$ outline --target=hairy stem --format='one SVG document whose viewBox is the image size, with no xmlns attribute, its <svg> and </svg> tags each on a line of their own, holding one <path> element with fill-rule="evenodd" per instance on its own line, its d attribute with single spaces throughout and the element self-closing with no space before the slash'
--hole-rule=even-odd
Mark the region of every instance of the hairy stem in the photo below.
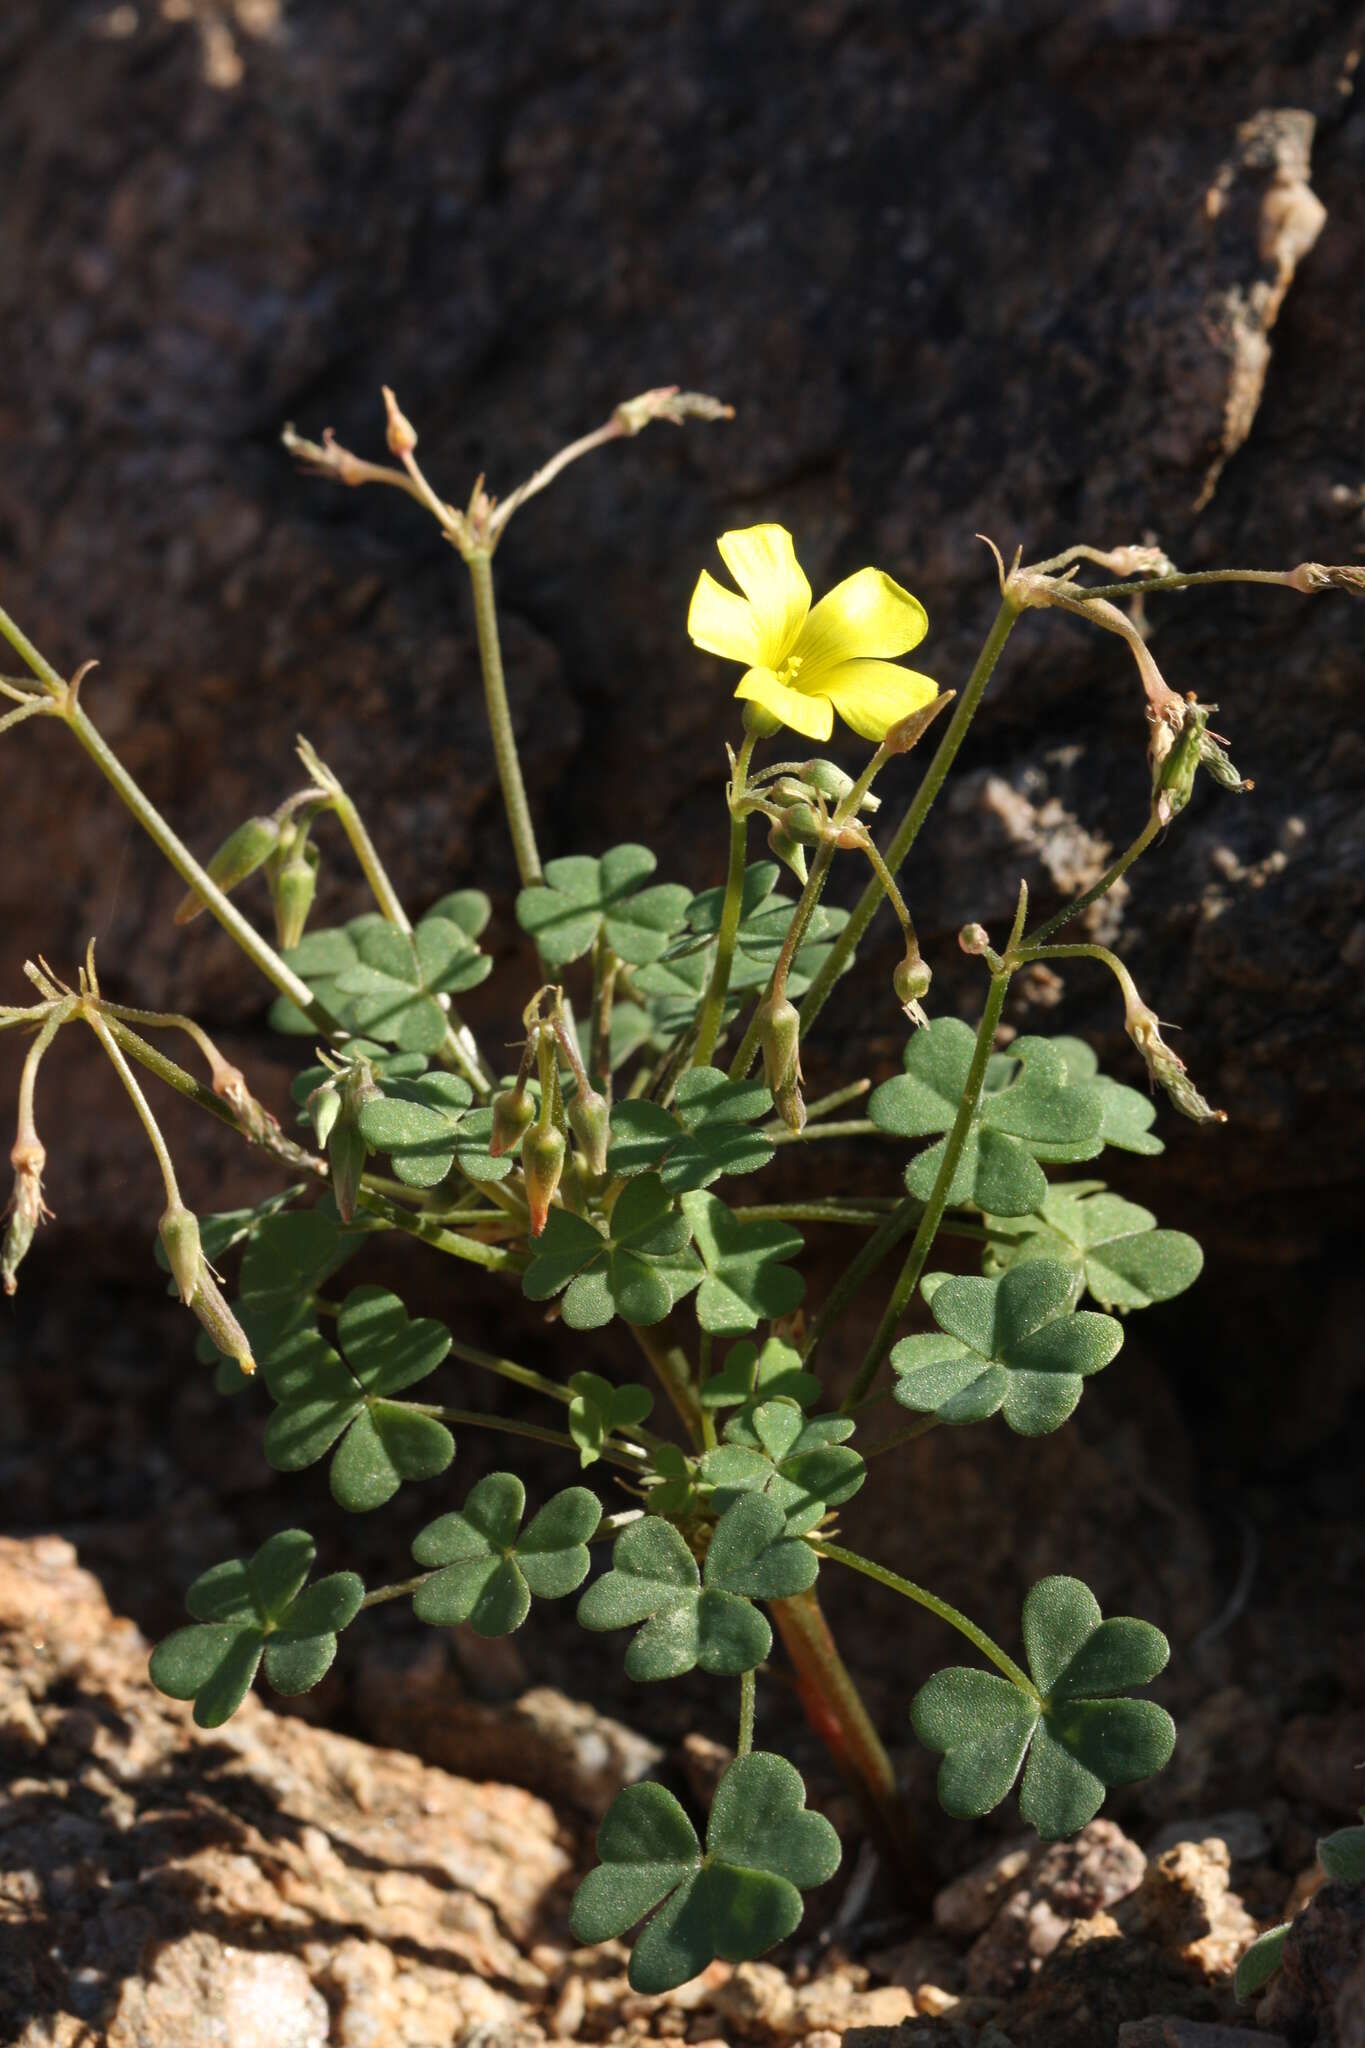
<svg viewBox="0 0 1365 2048">
<path fill-rule="evenodd" d="M 932 1613 L 962 1634 L 1013 1684 L 1036 1704 L 1042 1705 L 1036 1687 L 1016 1663 L 982 1630 L 958 1610 L 925 1589 L 864 1557 L 833 1544 L 817 1542 L 814 1546 L 821 1554 L 901 1594 Z"/>
<path fill-rule="evenodd" d="M 753 1746 L 756 1691 L 756 1673 L 751 1669 L 741 1674 L 739 1724 L 736 1751 L 738 1757 L 750 1755 Z"/>
<path fill-rule="evenodd" d="M 698 1017 L 696 1046 L 691 1060 L 694 1067 L 710 1064 L 722 1026 L 741 913 L 748 826 L 748 817 L 737 809 L 747 787 L 747 778 L 757 736 L 746 732 L 735 760 L 734 772 L 727 790 L 730 818 L 728 869 L 714 962 Z"/>
<path fill-rule="evenodd" d="M 475 548 L 465 555 L 472 585 L 476 627 L 489 725 L 506 814 L 522 886 L 540 884 L 543 876 L 510 713 L 499 638 L 490 550 Z"/>
<path fill-rule="evenodd" d="M 1154 807 L 1146 824 L 1129 846 L 1118 857 L 1094 885 L 1072 900 L 1024 939 L 1025 948 L 1042 945 L 1058 930 L 1109 891 L 1154 840 L 1161 828 L 1161 822 Z"/>
</svg>

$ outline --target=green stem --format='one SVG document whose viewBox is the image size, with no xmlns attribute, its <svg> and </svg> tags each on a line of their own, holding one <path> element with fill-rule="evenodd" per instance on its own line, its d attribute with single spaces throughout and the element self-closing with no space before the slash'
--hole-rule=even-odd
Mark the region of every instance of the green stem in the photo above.
<svg viewBox="0 0 1365 2048">
<path fill-rule="evenodd" d="M 335 1021 L 278 953 L 260 936 L 212 880 L 139 787 L 81 707 L 69 697 L 62 713 L 63 720 L 163 855 L 262 974 L 309 1017 L 321 1033 L 330 1036 L 335 1030 Z"/>
<path fill-rule="evenodd" d="M 817 1542 L 812 1545 L 820 1554 L 865 1576 L 915 1602 L 961 1633 L 1014 1685 L 1038 1706 L 1042 1704 L 1037 1690 L 1027 1675 L 986 1633 L 958 1610 L 921 1587 L 893 1572 L 857 1554 L 830 1543 Z"/>
<path fill-rule="evenodd" d="M 807 1125 L 867 1094 L 871 1087 L 870 1081 L 865 1078 L 848 1084 L 806 1105 Z"/>
<path fill-rule="evenodd" d="M 386 1602 L 411 1595 L 436 1574 L 433 1570 L 416 1575 L 407 1580 L 376 1588 L 366 1593 L 360 1603 L 360 1610 L 365 1610 Z"/>
<path fill-rule="evenodd" d="M 1024 948 L 1033 948 L 1047 941 L 1051 935 L 1105 894 L 1124 874 L 1154 840 L 1162 827 L 1154 808 L 1145 826 L 1125 851 L 1121 853 L 1097 883 L 1067 904 L 1023 940 Z"/>
<path fill-rule="evenodd" d="M 171 1155 L 147 1099 L 106 1022 L 96 1011 L 84 1009 L 80 1012 L 102 1045 L 122 1082 L 146 1131 L 162 1175 L 168 1207 L 178 1210 L 181 1206 L 181 1199 Z"/>
<path fill-rule="evenodd" d="M 35 1103 L 36 1083 L 40 1062 L 61 1028 L 72 1018 L 78 1007 L 78 998 L 70 997 L 49 1010 L 24 1059 L 18 1088 L 16 1148 L 40 1143 L 35 1124 Z"/>
<path fill-rule="evenodd" d="M 490 551 L 475 548 L 465 555 L 472 585 L 476 627 L 489 725 L 506 814 L 522 886 L 531 886 L 544 881 L 512 723 L 500 647 Z"/>
<path fill-rule="evenodd" d="M 923 1205 L 913 1197 L 905 1197 L 878 1227 L 838 1279 L 811 1325 L 803 1347 L 803 1361 L 808 1363 L 819 1342 L 840 1319 L 866 1281 L 900 1240 L 913 1228 L 922 1213 Z"/>
<path fill-rule="evenodd" d="M 794 1132 L 784 1125 L 761 1125 L 762 1134 L 775 1144 L 798 1142 L 807 1143 L 815 1139 L 859 1137 L 887 1138 L 890 1134 L 866 1119 L 823 1122 L 815 1127 L 808 1126 L 800 1133 Z"/>
<path fill-rule="evenodd" d="M 967 733 L 1020 608 L 1007 596 L 1002 603 L 948 726 L 907 811 L 884 853 L 885 864 L 892 875 L 898 872 L 920 832 Z M 803 1038 L 809 1032 L 885 896 L 880 880 L 874 878 L 867 886 L 800 1006 Z"/>
<path fill-rule="evenodd" d="M 851 1203 L 845 1204 L 835 1197 L 824 1201 L 747 1205 L 735 1205 L 733 1212 L 748 1222 L 827 1223 L 863 1227 L 879 1227 L 895 1206 L 894 1201 L 880 1202 L 875 1205 Z"/>
<path fill-rule="evenodd" d="M 589 1029 L 588 1067 L 593 1076 L 601 1076 L 605 1098 L 610 1105 L 612 1097 L 610 1045 L 616 981 L 621 962 L 600 931 L 592 950 L 592 989 Z"/>
<path fill-rule="evenodd" d="M 831 841 L 825 839 L 817 849 L 801 896 L 798 900 L 777 962 L 766 988 L 755 1006 L 729 1070 L 729 1079 L 740 1080 L 746 1077 L 759 1050 L 761 1009 L 769 1000 L 783 997 L 791 966 L 823 891 L 835 850 Z"/>
<path fill-rule="evenodd" d="M 644 1328 L 631 1325 L 631 1333 L 641 1351 L 650 1364 L 696 1446 L 704 1442 L 703 1412 L 697 1395 L 690 1365 L 681 1347 L 664 1341 L 657 1333 L 657 1328 Z"/>
<path fill-rule="evenodd" d="M 1155 592 L 1178 590 L 1206 584 L 1230 583 L 1265 584 L 1302 590 L 1294 580 L 1293 572 L 1227 569 L 1186 573 L 1178 572 L 1092 587 L 1073 584 L 1068 587 L 1077 598 L 1106 600 Z"/>
<path fill-rule="evenodd" d="M 519 1274 L 525 1269 L 526 1259 L 518 1253 L 446 1230 L 429 1217 L 411 1212 L 366 1187 L 362 1182 L 357 1198 L 357 1207 L 445 1253 L 490 1271 Z"/>
<path fill-rule="evenodd" d="M 748 818 L 737 808 L 746 791 L 748 771 L 756 743 L 756 735 L 746 732 L 735 760 L 734 770 L 727 792 L 730 815 L 729 854 L 724 898 L 711 974 L 698 1016 L 697 1041 L 691 1064 L 695 1066 L 709 1065 L 720 1034 L 739 927 L 746 857 Z"/>
<path fill-rule="evenodd" d="M 845 1414 L 868 1392 L 892 1343 L 897 1328 L 917 1286 L 948 1201 L 948 1196 L 979 1105 L 987 1068 L 1008 985 L 1009 971 L 994 975 L 979 1027 L 964 1090 L 935 1181 L 886 1309 L 843 1406 Z"/>
<path fill-rule="evenodd" d="M 740 1707 L 738 1735 L 736 1753 L 739 1758 L 750 1754 L 753 1746 L 756 1690 L 755 1671 L 751 1669 L 741 1674 L 740 1683 Z"/>
<path fill-rule="evenodd" d="M 573 1398 L 569 1389 L 558 1382 L 516 1362 L 485 1352 L 475 1347 L 453 1340 L 450 1345 L 450 1356 L 565 1404 Z"/>
<path fill-rule="evenodd" d="M 68 686 L 66 682 L 43 656 L 6 612 L 0 607 L 0 633 L 43 685 L 49 695 L 60 702 L 65 698 Z"/>
<path fill-rule="evenodd" d="M 564 1448 L 579 1454 L 579 1447 L 569 1434 L 518 1419 L 439 1405 L 413 1403 L 415 1411 L 451 1425 L 484 1428 Z M 643 1454 L 629 1455 L 617 1445 L 607 1443 L 599 1451 L 600 1460 L 636 1474 L 642 1470 Z"/>
</svg>

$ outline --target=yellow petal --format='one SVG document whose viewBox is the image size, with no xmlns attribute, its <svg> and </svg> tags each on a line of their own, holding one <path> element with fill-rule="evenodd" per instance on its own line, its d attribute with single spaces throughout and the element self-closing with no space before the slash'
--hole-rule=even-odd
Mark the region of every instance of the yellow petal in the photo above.
<svg viewBox="0 0 1365 2048">
<path fill-rule="evenodd" d="M 840 663 L 820 681 L 821 695 L 829 700 L 844 722 L 865 739 L 880 743 L 890 726 L 932 701 L 938 693 L 938 685 L 929 677 L 887 661 L 863 659 Z"/>
<path fill-rule="evenodd" d="M 896 657 L 915 647 L 927 631 L 927 616 L 921 603 L 882 571 L 867 567 L 846 579 L 819 601 L 807 618 L 794 651 L 802 660 L 800 679 L 802 687 L 823 687 L 823 678 L 837 663 L 860 659 Z"/>
<path fill-rule="evenodd" d="M 696 645 L 706 651 L 750 665 L 759 660 L 759 633 L 757 619 L 749 602 L 720 585 L 708 572 L 702 571 L 694 591 L 688 613 L 688 632 Z"/>
<path fill-rule="evenodd" d="M 755 702 L 785 725 L 808 738 L 823 742 L 830 738 L 833 722 L 831 706 L 825 698 L 809 696 L 780 682 L 770 668 L 754 667 L 745 674 L 735 692 L 737 698 Z"/>
<path fill-rule="evenodd" d="M 727 532 L 717 540 L 722 558 L 752 606 L 758 629 L 758 663 L 763 666 L 778 669 L 792 647 L 810 609 L 810 585 L 796 561 L 791 534 L 784 528 L 774 524 Z"/>
</svg>

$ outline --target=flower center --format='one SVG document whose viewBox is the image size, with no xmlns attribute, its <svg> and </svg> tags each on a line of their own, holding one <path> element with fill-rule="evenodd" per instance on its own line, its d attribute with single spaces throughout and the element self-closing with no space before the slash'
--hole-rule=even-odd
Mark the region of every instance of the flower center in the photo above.
<svg viewBox="0 0 1365 2048">
<path fill-rule="evenodd" d="M 805 657 L 791 654 L 780 666 L 777 671 L 778 682 L 786 687 L 795 688 L 799 687 L 797 678 Z"/>
</svg>

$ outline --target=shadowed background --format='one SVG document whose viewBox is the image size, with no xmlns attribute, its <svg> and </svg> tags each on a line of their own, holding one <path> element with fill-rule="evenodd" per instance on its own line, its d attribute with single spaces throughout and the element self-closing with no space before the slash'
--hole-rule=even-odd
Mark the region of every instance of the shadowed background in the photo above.
<svg viewBox="0 0 1365 2048">
<path fill-rule="evenodd" d="M 687 643 L 686 599 L 721 529 L 776 518 L 791 528 L 815 590 L 872 561 L 925 599 L 932 630 L 915 661 L 959 689 L 995 608 L 994 571 L 976 532 L 1029 556 L 1156 537 L 1182 567 L 1360 561 L 1365 545 L 1365 122 L 1354 83 L 1365 20 L 1352 4 L 810 5 L 342 5 L 333 0 L 10 1 L 0 20 L 0 598 L 60 669 L 97 655 L 84 702 L 152 795 L 199 852 L 300 784 L 292 737 L 302 729 L 357 797 L 411 910 L 476 879 L 492 891 L 502 972 L 467 1007 L 503 1043 L 531 985 L 509 912 L 515 877 L 491 768 L 465 576 L 431 522 L 395 493 L 349 493 L 296 474 L 278 447 L 284 421 L 382 457 L 381 382 L 395 386 L 436 486 L 458 504 L 481 470 L 500 492 L 640 388 L 675 380 L 732 401 L 734 423 L 649 433 L 590 458 L 519 515 L 496 561 L 510 687 L 543 854 L 648 839 L 667 879 L 719 881 L 731 672 Z M 946 1506 L 913 1555 L 953 1598 L 971 1594 L 990 1518 L 1003 1628 L 1027 1579 L 1064 1562 L 1193 1636 L 1250 1558 L 1264 1599 L 1301 1609 L 1294 1569 L 1272 1575 L 1304 1498 L 1336 1502 L 1322 1448 L 1361 1422 L 1357 1345 L 1365 890 L 1360 608 L 1342 599 L 1234 589 L 1152 600 L 1153 647 L 1171 683 L 1213 701 L 1254 797 L 1204 787 L 1105 926 L 1228 1126 L 1200 1131 L 1163 1111 L 1168 1151 L 1121 1185 L 1207 1244 L 1210 1270 L 1195 1295 L 1134 1325 L 1124 1359 L 1053 1451 L 1006 1446 L 984 1492 L 955 1443 L 913 1467 Z M 0 1331 L 24 1390 L 5 1418 L 11 1518 L 68 1528 L 149 1626 L 170 1622 L 169 1592 L 240 1536 L 311 1507 L 259 1459 L 259 1420 L 224 1420 L 189 1367 L 185 1323 L 163 1302 L 146 1247 L 161 1200 L 153 1167 L 93 1046 L 62 1041 L 44 1069 L 40 1109 L 54 1207 Z M 964 918 L 1002 926 L 1022 874 L 1042 907 L 1087 884 L 1146 816 L 1145 730 L 1136 673 L 1118 641 L 1038 614 L 1022 621 L 907 881 L 941 1007 L 977 1005 L 982 983 L 951 941 Z M 94 932 L 109 992 L 198 1014 L 278 1104 L 284 1073 L 263 1028 L 267 997 L 216 929 L 170 925 L 180 886 L 62 733 L 36 722 L 0 742 L 0 949 L 6 1001 L 24 1000 L 27 954 L 68 970 Z M 807 1072 L 886 1074 L 902 1047 L 885 932 L 821 1022 Z M 1093 969 L 1033 984 L 1013 1023 L 1093 1034 L 1119 1078 L 1141 1082 L 1108 977 Z M 173 1116 L 190 1202 L 204 1210 L 268 1185 L 225 1136 Z M 1354 1564 L 1323 1535 L 1343 1607 L 1303 1618 L 1297 1685 L 1313 1701 L 1365 1686 L 1336 1662 Z M 1045 1523 L 1055 1483 L 1093 1456 L 1096 1511 L 1115 1553 L 1108 1578 Z M 421 1301 L 550 1356 L 523 1310 L 440 1277 Z M 345 860 L 326 858 L 317 923 L 364 906 Z M 1147 1488 L 1178 1518 L 1135 1564 L 1128 1524 Z M 170 1516 L 185 1554 L 148 1558 Z M 897 813 L 918 770 L 883 783 Z"/>
</svg>

